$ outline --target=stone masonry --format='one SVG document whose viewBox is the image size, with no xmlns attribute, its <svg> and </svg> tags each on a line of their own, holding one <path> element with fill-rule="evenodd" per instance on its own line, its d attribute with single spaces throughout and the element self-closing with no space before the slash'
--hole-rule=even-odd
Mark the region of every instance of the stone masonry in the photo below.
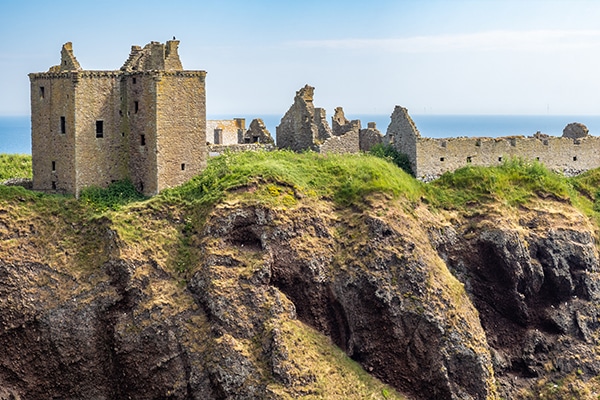
<svg viewBox="0 0 600 400">
<path fill-rule="evenodd" d="M 294 103 L 282 118 L 280 124 L 276 129 L 277 147 L 286 148 L 296 151 L 310 150 L 322 153 L 355 153 L 361 151 L 368 151 L 374 144 L 382 142 L 383 137 L 376 129 L 374 124 L 370 123 L 369 128 L 365 130 L 361 129 L 361 124 L 359 120 L 348 121 L 341 107 L 336 108 L 332 121 L 333 130 L 327 123 L 325 110 L 321 108 L 315 108 L 313 102 L 314 88 L 307 84 L 295 94 Z M 361 142 L 365 147 L 361 148 Z"/>
<path fill-rule="evenodd" d="M 74 194 L 78 196 L 82 188 L 93 185 L 104 187 L 117 180 L 130 179 L 139 190 L 147 195 L 154 195 L 162 189 L 182 184 L 205 168 L 207 155 L 206 136 L 205 71 L 184 71 L 178 53 L 179 41 L 174 40 L 164 43 L 152 42 L 144 47 L 132 46 L 130 56 L 118 71 L 97 71 L 83 70 L 74 55 L 71 42 L 62 46 L 60 65 L 51 67 L 48 72 L 29 74 L 31 90 L 33 190 Z"/>
<path fill-rule="evenodd" d="M 417 178 L 426 181 L 437 178 L 442 174 L 468 165 L 479 166 L 490 166 L 499 165 L 504 161 L 512 157 L 542 162 L 547 168 L 570 175 L 577 174 L 587 170 L 600 167 L 600 158 L 598 154 L 600 147 L 600 138 L 588 134 L 587 127 L 579 123 L 570 124 L 564 129 L 562 137 L 555 137 L 539 133 L 529 137 L 515 136 L 492 138 L 487 137 L 433 138 L 422 137 L 405 108 L 396 105 L 385 138 L 386 142 L 395 147 L 398 151 L 407 155 L 411 163 L 412 169 Z"/>
</svg>

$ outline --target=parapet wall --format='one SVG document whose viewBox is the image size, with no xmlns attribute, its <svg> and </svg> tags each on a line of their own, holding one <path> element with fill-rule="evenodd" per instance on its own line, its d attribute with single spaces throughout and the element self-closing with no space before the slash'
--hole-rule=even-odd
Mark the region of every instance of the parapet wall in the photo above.
<svg viewBox="0 0 600 400">
<path fill-rule="evenodd" d="M 518 157 L 527 160 L 538 160 L 550 169 L 572 173 L 577 173 L 600 166 L 600 137 L 589 136 L 577 139 L 562 137 L 529 137 L 515 136 L 496 138 L 456 138 L 440 139 L 424 138 L 420 137 L 416 139 L 416 165 L 415 174 L 418 178 L 428 180 L 436 177 L 448 171 L 452 171 L 467 165 L 488 166 L 498 165 L 511 157 Z"/>
</svg>

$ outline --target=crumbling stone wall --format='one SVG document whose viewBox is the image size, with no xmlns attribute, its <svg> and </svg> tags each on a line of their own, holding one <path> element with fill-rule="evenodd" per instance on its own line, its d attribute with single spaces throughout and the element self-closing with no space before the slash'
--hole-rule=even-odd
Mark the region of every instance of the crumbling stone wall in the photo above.
<svg viewBox="0 0 600 400">
<path fill-rule="evenodd" d="M 151 195 L 165 188 L 182 183 L 201 171 L 206 164 L 205 71 L 183 71 L 177 51 L 179 42 L 174 40 L 164 44 L 152 42 L 144 47 L 132 46 L 129 57 L 119 71 L 83 71 L 73 53 L 71 43 L 66 43 L 61 50 L 61 63 L 45 73 L 29 73 L 31 89 L 33 184 L 35 190 L 78 194 L 82 188 L 90 185 L 105 186 L 114 181 L 130 178 L 144 194 Z"/>
<path fill-rule="evenodd" d="M 208 120 L 206 123 L 207 143 L 214 144 L 230 145 L 242 143 L 244 142 L 245 124 L 245 119 L 241 118 L 236 118 L 229 120 Z"/>
<path fill-rule="evenodd" d="M 538 160 L 550 169 L 573 174 L 600 167 L 600 159 L 597 155 L 600 148 L 600 137 L 588 136 L 586 127 L 579 124 L 571 124 L 565 130 L 562 137 L 554 137 L 538 133 L 532 137 L 514 136 L 495 138 L 479 137 L 445 138 L 441 139 L 427 138 L 421 136 L 405 108 L 397 105 L 391 117 L 391 121 L 384 140 L 401 152 L 407 154 L 416 177 L 427 181 L 438 177 L 445 172 L 452 171 L 468 165 L 481 166 L 489 166 L 498 165 L 512 157 L 518 157 L 527 160 Z"/>
<path fill-rule="evenodd" d="M 370 151 L 372 147 L 383 142 L 383 136 L 380 131 L 376 127 L 376 122 L 369 122 L 367 129 L 361 129 L 359 133 L 359 147 L 360 151 L 366 152 Z"/>
<path fill-rule="evenodd" d="M 294 99 L 294 103 L 282 118 L 280 123 L 276 128 L 276 140 L 279 148 L 286 148 L 295 151 L 302 151 L 308 149 L 318 151 L 316 143 L 319 137 L 319 127 L 315 120 L 315 108 L 313 104 L 314 87 L 306 85 L 297 92 Z"/>
<path fill-rule="evenodd" d="M 244 134 L 242 143 L 253 143 L 270 144 L 274 144 L 274 141 L 270 133 L 266 127 L 262 119 L 253 119 L 250 124 L 249 128 Z"/>
</svg>

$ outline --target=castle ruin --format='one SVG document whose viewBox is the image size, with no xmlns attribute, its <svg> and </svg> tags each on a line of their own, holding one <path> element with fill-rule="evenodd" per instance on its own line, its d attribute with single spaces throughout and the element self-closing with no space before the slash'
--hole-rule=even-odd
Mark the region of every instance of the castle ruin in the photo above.
<svg viewBox="0 0 600 400">
<path fill-rule="evenodd" d="M 120 70 L 110 71 L 83 70 L 74 55 L 71 42 L 62 46 L 60 65 L 51 67 L 48 72 L 30 74 L 31 98 L 33 189 L 40 191 L 79 194 L 82 188 L 89 186 L 105 187 L 115 181 L 130 179 L 139 191 L 147 195 L 153 195 L 163 189 L 181 184 L 199 173 L 205 168 L 207 155 L 206 130 L 205 71 L 191 71 L 183 69 L 178 53 L 179 41 L 173 40 L 164 43 L 152 42 L 144 47 L 132 46 L 130 55 Z"/>
<path fill-rule="evenodd" d="M 374 145 L 382 142 L 383 137 L 374 124 L 370 122 L 367 129 L 362 129 L 360 120 L 347 121 L 341 107 L 336 108 L 332 121 L 332 129 L 327 123 L 325 110 L 321 108 L 315 108 L 313 103 L 314 87 L 306 85 L 296 93 L 293 104 L 282 118 L 279 126 L 276 127 L 276 140 L 278 148 L 285 148 L 295 151 L 310 150 L 321 153 L 355 153 L 361 151 L 367 151 Z"/>
</svg>

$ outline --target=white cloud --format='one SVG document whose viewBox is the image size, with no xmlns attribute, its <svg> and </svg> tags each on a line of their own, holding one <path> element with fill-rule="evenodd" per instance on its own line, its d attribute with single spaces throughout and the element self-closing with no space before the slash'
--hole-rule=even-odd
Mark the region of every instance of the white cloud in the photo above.
<svg viewBox="0 0 600 400">
<path fill-rule="evenodd" d="M 449 34 L 389 39 L 356 39 L 295 41 L 290 44 L 300 47 L 351 50 L 363 50 L 374 49 L 388 52 L 411 53 L 431 53 L 455 51 L 501 51 L 548 52 L 572 50 L 600 49 L 600 30 L 549 30 L 511 31 L 499 30 L 464 34 Z"/>
</svg>

